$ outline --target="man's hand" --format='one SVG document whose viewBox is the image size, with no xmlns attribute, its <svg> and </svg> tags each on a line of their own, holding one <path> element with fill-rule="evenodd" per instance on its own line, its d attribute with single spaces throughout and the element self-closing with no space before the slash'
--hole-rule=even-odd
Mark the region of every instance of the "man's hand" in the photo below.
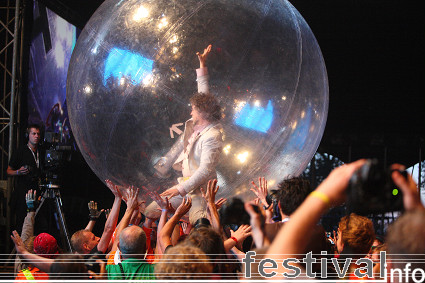
<svg viewBox="0 0 425 283">
<path fill-rule="evenodd" d="M 17 232 L 16 230 L 12 232 L 11 238 L 15 245 L 16 251 L 19 254 L 23 254 L 21 253 L 27 252 L 27 251 L 23 242 L 21 238 Z"/>
<path fill-rule="evenodd" d="M 178 189 L 174 187 L 168 189 L 159 195 L 161 196 L 159 197 L 168 197 L 166 198 L 170 199 L 175 196 L 178 196 L 180 194 Z"/>
<path fill-rule="evenodd" d="M 260 200 L 263 205 L 267 207 L 269 206 L 267 202 L 268 189 L 267 180 L 264 178 L 266 177 L 259 177 L 259 187 L 256 185 L 254 181 L 251 181 L 253 188 L 251 188 L 251 190 Z"/>
<path fill-rule="evenodd" d="M 103 209 L 99 211 L 98 209 L 97 202 L 91 201 L 88 204 L 89 214 L 90 220 L 93 221 L 97 221 L 97 220 L 104 210 L 105 209 Z"/>
<path fill-rule="evenodd" d="M 217 180 L 216 179 L 212 180 L 209 180 L 208 183 L 206 192 L 203 188 L 201 188 L 202 196 L 208 204 L 215 204 L 215 197 L 218 191 L 219 187 L 220 186 L 216 186 L 217 184 Z"/>
<path fill-rule="evenodd" d="M 216 209 L 219 210 L 221 207 L 227 200 L 226 198 L 221 198 L 215 202 Z"/>
<path fill-rule="evenodd" d="M 403 201 L 404 207 L 407 211 L 412 210 L 419 208 L 424 208 L 421 202 L 418 188 L 416 184 L 410 174 L 408 174 L 406 179 L 399 171 L 405 171 L 405 166 L 398 164 L 394 164 L 391 166 L 391 170 L 396 170 L 392 172 L 392 178 L 397 187 L 399 187 L 403 193 Z"/>
<path fill-rule="evenodd" d="M 29 174 L 29 169 L 25 166 L 23 166 L 17 170 L 16 173 L 18 175 L 25 175 Z"/>
<path fill-rule="evenodd" d="M 105 182 L 107 186 L 111 191 L 114 195 L 115 197 L 122 198 L 122 197 L 121 193 L 120 193 L 117 185 L 113 184 L 113 182 L 111 180 L 107 179 L 106 178 Z"/>
<path fill-rule="evenodd" d="M 211 50 L 212 46 L 211 44 L 206 47 L 208 48 L 205 48 L 203 53 L 201 55 L 200 52 L 198 52 L 196 54 L 198 57 L 200 64 L 200 68 L 204 68 L 206 65 L 206 61 L 209 54 Z"/>
<path fill-rule="evenodd" d="M 333 170 L 325 180 L 320 184 L 316 190 L 317 191 L 322 193 L 329 197 L 331 205 L 338 205 L 343 203 L 346 199 L 346 189 L 349 183 L 349 181 L 354 172 L 361 168 L 365 164 L 366 160 L 365 159 L 361 159 L 354 162 L 340 166 Z"/>
<path fill-rule="evenodd" d="M 138 201 L 138 197 L 139 189 L 132 186 L 128 189 L 127 211 L 128 210 L 137 210 L 140 204 Z"/>
<path fill-rule="evenodd" d="M 243 224 L 243 225 L 240 226 L 237 231 L 234 231 L 230 229 L 231 235 L 231 237 L 233 237 L 237 239 L 237 243 L 241 245 L 246 238 L 251 235 L 251 227 L 248 225 Z"/>
<path fill-rule="evenodd" d="M 26 199 L 26 203 L 29 211 L 35 211 L 37 201 L 36 196 L 36 190 L 29 190 L 26 195 L 25 197 Z"/>
<path fill-rule="evenodd" d="M 184 198 L 183 198 L 182 202 L 176 210 L 175 214 L 180 216 L 181 217 L 185 215 L 190 209 L 192 205 L 192 199 L 188 196 Z"/>
<path fill-rule="evenodd" d="M 161 197 L 157 192 L 149 192 L 149 196 L 153 199 L 152 200 L 156 202 L 161 209 L 167 209 L 168 207 L 169 202 L 168 201 L 168 197 L 162 198 Z"/>
</svg>

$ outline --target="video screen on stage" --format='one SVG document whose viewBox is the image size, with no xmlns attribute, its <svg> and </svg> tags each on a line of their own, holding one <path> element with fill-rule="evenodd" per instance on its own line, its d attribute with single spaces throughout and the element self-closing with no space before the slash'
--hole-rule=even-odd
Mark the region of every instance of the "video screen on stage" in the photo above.
<svg viewBox="0 0 425 283">
<path fill-rule="evenodd" d="M 62 144 L 68 143 L 72 136 L 68 117 L 66 99 L 66 86 L 67 72 L 72 52 L 76 42 L 77 36 L 77 28 L 47 8 L 41 2 L 33 1 L 33 22 L 29 60 L 28 89 L 28 110 L 29 114 L 28 123 L 37 123 L 44 126 L 46 133 L 56 133 L 55 137 Z"/>
</svg>

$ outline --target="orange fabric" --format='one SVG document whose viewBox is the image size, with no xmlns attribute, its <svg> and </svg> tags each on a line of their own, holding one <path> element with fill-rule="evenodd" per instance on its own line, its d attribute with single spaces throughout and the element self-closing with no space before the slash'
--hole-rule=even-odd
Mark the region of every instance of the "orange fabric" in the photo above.
<svg viewBox="0 0 425 283">
<path fill-rule="evenodd" d="M 109 253 L 107 259 L 107 265 L 113 265 L 115 264 L 114 259 L 116 252 L 116 251 Z"/>
<path fill-rule="evenodd" d="M 31 273 L 35 280 L 48 280 L 48 274 L 42 271 L 35 267 L 31 267 L 27 268 Z M 15 279 L 16 280 L 27 280 L 27 279 L 22 271 L 22 269 L 17 275 Z"/>
<path fill-rule="evenodd" d="M 152 228 L 148 228 L 144 226 L 142 226 L 142 228 L 144 231 L 146 235 L 146 248 L 147 250 L 146 261 L 151 264 L 155 259 L 155 253 L 151 245 L 151 238 Z"/>
</svg>

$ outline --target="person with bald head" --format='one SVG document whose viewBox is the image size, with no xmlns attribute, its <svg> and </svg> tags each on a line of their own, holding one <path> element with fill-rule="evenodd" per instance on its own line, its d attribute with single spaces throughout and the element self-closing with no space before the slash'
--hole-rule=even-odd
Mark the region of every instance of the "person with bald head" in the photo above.
<svg viewBox="0 0 425 283">
<path fill-rule="evenodd" d="M 146 235 L 142 228 L 133 225 L 123 229 L 119 236 L 119 241 L 118 246 L 121 253 L 122 262 L 117 265 L 107 265 L 106 268 L 109 280 L 151 280 L 155 279 L 154 272 L 154 265 L 148 263 L 144 260 L 146 249 Z"/>
</svg>

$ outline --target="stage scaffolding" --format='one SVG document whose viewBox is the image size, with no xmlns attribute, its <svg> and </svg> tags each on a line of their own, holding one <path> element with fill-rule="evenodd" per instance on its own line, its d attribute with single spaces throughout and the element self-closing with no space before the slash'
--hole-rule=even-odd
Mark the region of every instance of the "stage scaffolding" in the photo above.
<svg viewBox="0 0 425 283">
<path fill-rule="evenodd" d="M 19 139 L 20 125 L 20 118 L 22 83 L 23 41 L 24 20 L 23 11 L 23 0 L 2 0 L 0 3 L 0 85 L 1 89 L 0 112 L 0 156 L 1 162 L 0 209 L 0 239 L 10 234 L 10 221 L 7 201 L 10 196 L 11 185 L 11 180 L 7 181 L 6 171 L 9 158 L 12 155 L 13 145 L 17 143 Z M 8 250 L 9 241 L 3 238 L 0 242 L 0 251 Z"/>
</svg>

